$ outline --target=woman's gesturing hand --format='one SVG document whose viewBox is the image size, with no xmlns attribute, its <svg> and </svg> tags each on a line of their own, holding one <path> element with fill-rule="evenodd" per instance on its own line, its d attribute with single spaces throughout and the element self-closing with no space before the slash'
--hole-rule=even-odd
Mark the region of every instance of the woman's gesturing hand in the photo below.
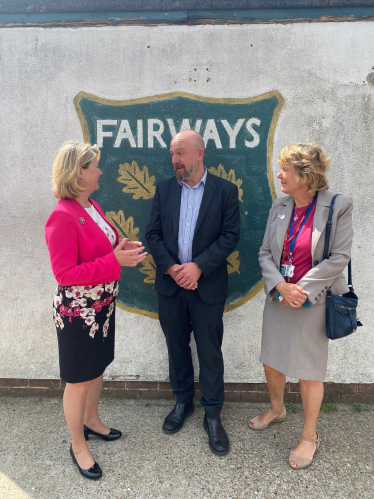
<svg viewBox="0 0 374 499">
<path fill-rule="evenodd" d="M 135 267 L 138 263 L 142 262 L 147 255 L 147 252 L 141 253 L 145 249 L 141 242 L 137 241 L 131 241 L 130 242 L 128 238 L 124 238 L 116 247 L 114 250 L 114 253 L 120 266 Z"/>
<path fill-rule="evenodd" d="M 281 283 L 276 286 L 277 290 L 281 289 L 281 295 L 283 298 L 283 302 L 284 306 L 289 306 L 295 308 L 300 308 L 307 299 L 307 295 L 302 287 L 295 284 L 287 283 Z M 282 284 L 282 286 L 279 285 Z"/>
</svg>

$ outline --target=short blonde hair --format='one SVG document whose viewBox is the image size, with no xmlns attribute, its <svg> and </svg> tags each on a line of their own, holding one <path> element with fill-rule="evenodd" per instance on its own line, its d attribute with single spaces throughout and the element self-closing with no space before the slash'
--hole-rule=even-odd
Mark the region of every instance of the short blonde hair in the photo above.
<svg viewBox="0 0 374 499">
<path fill-rule="evenodd" d="M 72 198 L 76 198 L 78 194 L 83 193 L 86 189 L 78 185 L 78 177 L 80 169 L 86 169 L 91 161 L 96 158 L 99 160 L 100 156 L 100 151 L 97 145 L 92 145 L 85 143 L 81 143 L 77 141 L 68 141 L 63 144 L 56 153 L 52 168 L 52 191 L 55 197 L 61 199 Z"/>
<path fill-rule="evenodd" d="M 318 191 L 330 188 L 326 176 L 330 163 L 330 159 L 322 148 L 318 145 L 314 143 L 297 143 L 284 147 L 281 151 L 278 160 L 278 165 L 284 165 L 290 163 L 295 167 L 296 173 L 296 180 L 302 184 L 307 186 L 309 194 L 313 195 Z"/>
</svg>

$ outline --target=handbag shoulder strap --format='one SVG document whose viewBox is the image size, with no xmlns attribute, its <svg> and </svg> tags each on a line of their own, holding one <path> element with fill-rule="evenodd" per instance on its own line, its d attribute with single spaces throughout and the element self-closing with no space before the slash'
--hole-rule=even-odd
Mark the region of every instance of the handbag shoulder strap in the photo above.
<svg viewBox="0 0 374 499">
<path fill-rule="evenodd" d="M 329 247 L 330 237 L 332 225 L 332 220 L 334 204 L 336 199 L 339 194 L 335 194 L 332 199 L 330 205 L 328 219 L 326 225 L 326 233 L 324 250 L 323 259 L 329 259 Z M 350 259 L 348 266 L 348 285 L 352 287 L 352 268 L 351 261 Z"/>
<path fill-rule="evenodd" d="M 331 202 L 329 210 L 328 219 L 326 225 L 326 230 L 325 243 L 324 250 L 323 259 L 329 259 L 329 247 L 330 237 L 332 225 L 332 221 L 334 204 L 336 199 L 339 194 L 335 194 L 332 199 Z"/>
<path fill-rule="evenodd" d="M 351 261 L 350 259 L 348 266 L 348 286 L 352 287 L 353 286 L 352 281 L 352 266 Z"/>
</svg>

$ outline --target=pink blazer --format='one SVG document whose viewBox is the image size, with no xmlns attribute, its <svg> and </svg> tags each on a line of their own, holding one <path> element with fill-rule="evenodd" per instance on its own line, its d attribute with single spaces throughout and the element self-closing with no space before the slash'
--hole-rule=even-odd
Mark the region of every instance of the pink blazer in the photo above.
<svg viewBox="0 0 374 499">
<path fill-rule="evenodd" d="M 65 199 L 58 202 L 47 220 L 45 228 L 45 237 L 48 248 L 53 273 L 58 283 L 63 286 L 82 285 L 97 285 L 119 280 L 121 268 L 114 254 L 112 246 L 107 236 L 80 204 L 74 199 Z M 119 238 L 117 230 L 108 222 L 98 203 L 90 199 L 90 201 L 116 233 L 118 245 Z"/>
</svg>

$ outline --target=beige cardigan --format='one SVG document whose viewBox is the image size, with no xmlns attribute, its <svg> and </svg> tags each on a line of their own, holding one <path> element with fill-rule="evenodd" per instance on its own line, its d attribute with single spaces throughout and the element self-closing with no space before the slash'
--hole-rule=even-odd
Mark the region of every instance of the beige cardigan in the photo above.
<svg viewBox="0 0 374 499">
<path fill-rule="evenodd" d="M 313 267 L 297 284 L 303 287 L 311 304 L 322 303 L 325 299 L 327 289 L 331 289 L 334 294 L 342 294 L 348 291 L 346 280 L 342 272 L 349 262 L 353 236 L 352 223 L 352 212 L 353 206 L 351 198 L 345 195 L 339 195 L 335 201 L 333 217 L 333 222 L 330 239 L 330 258 L 322 261 L 325 241 L 325 228 L 328 217 L 329 207 L 334 194 L 326 189 L 318 193 L 313 225 L 311 254 Z M 265 282 L 265 293 L 271 301 L 277 293 L 275 286 L 284 279 L 279 270 L 281 255 L 286 232 L 290 222 L 294 204 L 292 196 L 280 197 L 274 201 L 270 212 L 262 245 L 259 252 L 259 261 Z"/>
</svg>

